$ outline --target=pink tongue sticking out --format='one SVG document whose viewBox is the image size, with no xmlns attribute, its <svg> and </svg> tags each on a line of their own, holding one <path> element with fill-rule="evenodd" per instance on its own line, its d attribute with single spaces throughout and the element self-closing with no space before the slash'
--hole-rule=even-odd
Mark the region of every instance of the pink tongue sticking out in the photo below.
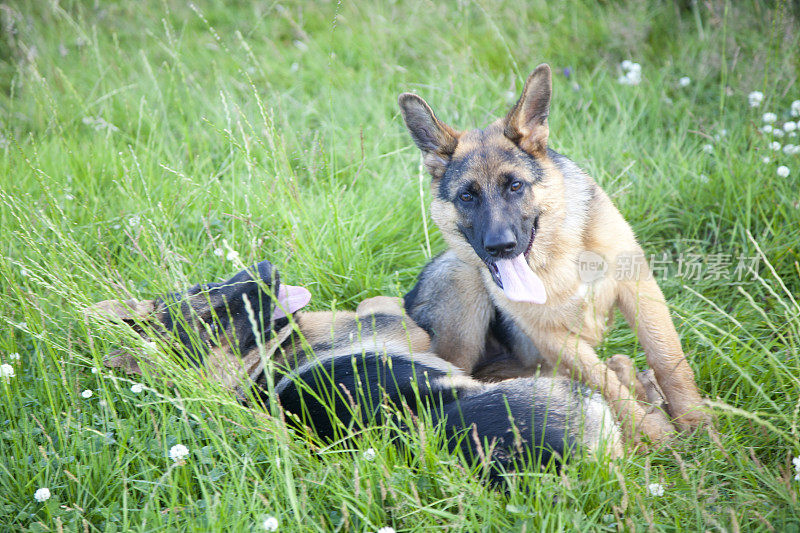
<svg viewBox="0 0 800 533">
<path fill-rule="evenodd" d="M 521 254 L 513 259 L 500 259 L 495 262 L 503 288 L 505 294 L 511 301 L 527 302 L 539 304 L 544 304 L 547 298 L 545 288 L 543 282 L 531 269 L 526 260 L 524 255 Z"/>
<path fill-rule="evenodd" d="M 279 290 L 277 296 L 278 301 L 272 318 L 276 320 L 295 312 L 309 303 L 311 297 L 311 293 L 303 287 L 280 284 Z"/>
</svg>

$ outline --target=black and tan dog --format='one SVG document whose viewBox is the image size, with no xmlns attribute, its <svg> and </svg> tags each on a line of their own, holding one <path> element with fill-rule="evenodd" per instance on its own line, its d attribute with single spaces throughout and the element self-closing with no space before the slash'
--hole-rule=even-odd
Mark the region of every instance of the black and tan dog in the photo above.
<svg viewBox="0 0 800 533">
<path fill-rule="evenodd" d="M 251 397 L 245 389 L 253 387 L 263 401 L 270 402 L 267 379 L 272 375 L 276 398 L 295 425 L 310 427 L 325 441 L 346 438 L 352 431 L 387 421 L 387 413 L 428 413 L 435 424 L 442 424 L 452 450 L 461 449 L 466 458 L 489 458 L 491 480 L 530 462 L 558 464 L 575 450 L 612 457 L 621 455 L 621 432 L 601 395 L 565 378 L 519 378 L 493 384 L 477 382 L 449 363 L 429 352 L 429 336 L 404 315 L 400 299 L 380 297 L 363 301 L 356 312 L 297 312 L 311 297 L 306 289 L 281 284 L 276 270 L 266 260 L 224 282 L 194 286 L 186 291 L 151 300 L 104 301 L 92 307 L 92 313 L 103 318 L 126 322 L 144 337 L 171 347 L 210 379 L 217 380 L 244 398 Z M 125 353 L 107 360 L 107 365 L 140 374 L 146 366 L 158 373 L 158 361 Z"/>
<path fill-rule="evenodd" d="M 484 128 L 459 132 L 441 122 L 421 97 L 407 93 L 398 97 L 402 115 L 433 179 L 431 214 L 450 249 L 427 264 L 405 302 L 407 313 L 432 336 L 433 351 L 469 374 L 489 379 L 532 374 L 537 368 L 571 376 L 602 392 L 632 438 L 645 434 L 652 441 L 659 442 L 676 429 L 664 413 L 639 402 L 646 400 L 639 383 L 625 371 L 633 369 L 629 359 L 619 355 L 606 364 L 594 352 L 617 305 L 643 344 L 647 359 L 664 394 L 670 418 L 681 429 L 695 428 L 706 419 L 691 368 L 686 360 L 661 291 L 651 275 L 633 231 L 602 189 L 572 161 L 548 148 L 548 118 L 551 96 L 551 70 L 542 64 L 529 76 L 518 101 L 506 116 Z"/>
</svg>

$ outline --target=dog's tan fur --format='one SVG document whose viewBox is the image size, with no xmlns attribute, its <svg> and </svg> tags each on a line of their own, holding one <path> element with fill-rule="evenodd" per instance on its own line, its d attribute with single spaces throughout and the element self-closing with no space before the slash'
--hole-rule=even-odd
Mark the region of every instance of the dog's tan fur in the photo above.
<svg viewBox="0 0 800 533">
<path fill-rule="evenodd" d="M 430 339 L 427 333 L 404 314 L 402 299 L 381 296 L 363 300 L 356 311 L 323 311 L 299 313 L 294 315 L 297 331 L 294 335 L 292 327 L 283 328 L 263 349 L 269 353 L 278 371 L 287 371 L 304 363 L 308 349 L 324 351 L 326 357 L 363 352 L 425 354 L 430 352 Z M 262 348 L 256 346 L 242 353 L 231 342 L 230 332 L 224 332 L 211 338 L 207 324 L 215 322 L 208 302 L 201 297 L 196 296 L 190 299 L 192 310 L 186 318 L 200 342 L 209 347 L 203 358 L 202 372 L 210 379 L 234 390 L 263 372 Z M 145 338 L 157 337 L 163 342 L 174 343 L 174 339 L 164 331 L 163 320 L 167 313 L 163 303 L 156 300 L 107 300 L 93 305 L 89 310 L 90 314 L 114 321 L 121 321 L 133 327 Z M 117 351 L 105 362 L 106 366 L 123 370 L 129 373 L 142 374 L 142 365 L 149 367 L 150 372 L 158 372 L 157 366 L 143 354 L 134 355 L 126 351 Z"/>
<path fill-rule="evenodd" d="M 208 379 L 218 382 L 244 399 L 250 398 L 244 391 L 251 386 L 266 388 L 264 354 L 275 363 L 274 383 L 277 393 L 291 386 L 292 380 L 308 369 L 332 359 L 353 357 L 356 362 L 369 353 L 392 360 L 396 368 L 410 361 L 419 366 L 432 390 L 452 391 L 446 397 L 467 399 L 471 395 L 495 389 L 466 375 L 458 368 L 430 352 L 430 341 L 427 333 L 405 315 L 401 299 L 380 296 L 364 300 L 355 311 L 294 313 L 295 326 L 287 325 L 268 338 L 266 345 L 241 352 L 232 343 L 218 340 L 235 337 L 230 329 L 223 329 L 216 341 L 208 337 L 209 326 L 220 323 L 214 317 L 224 314 L 223 303 L 212 309 L 202 294 L 193 294 L 187 298 L 186 319 L 194 336 L 208 348 L 197 370 Z M 592 456 L 614 458 L 623 454 L 621 433 L 602 397 L 579 390 L 568 379 L 541 377 L 536 379 L 508 381 L 495 387 L 508 403 L 530 404 L 532 413 L 543 407 L 550 416 L 549 427 L 558 443 L 566 431 Z M 176 348 L 178 354 L 185 354 L 173 332 L 165 330 L 166 309 L 160 300 L 110 300 L 96 304 L 89 309 L 89 314 L 105 319 L 127 323 L 146 339 L 157 339 Z M 139 375 L 144 371 L 159 374 L 162 361 L 147 354 L 118 353 L 104 362 L 107 366 Z M 465 414 L 467 420 L 480 422 L 484 411 L 473 408 Z M 401 384 L 407 383 L 409 378 L 402 370 L 395 378 Z M 524 429 L 533 421 L 508 419 L 509 424 L 520 423 Z M 343 376 L 352 371 L 352 364 L 345 364 L 339 369 Z M 621 367 L 627 372 L 632 367 L 621 361 Z"/>
<path fill-rule="evenodd" d="M 603 190 L 572 162 L 547 149 L 551 73 L 548 65 L 541 65 L 529 76 L 521 97 L 509 114 L 484 129 L 460 132 L 440 122 L 422 99 L 409 93 L 400 96 L 400 107 L 412 136 L 424 154 L 424 161 L 433 178 L 431 215 L 448 245 L 436 283 L 450 285 L 447 304 L 423 302 L 417 313 L 425 314 L 434 332 L 433 351 L 471 374 L 485 354 L 487 332 L 495 307 L 514 321 L 532 341 L 542 358 L 521 356 L 516 361 L 520 374 L 531 373 L 538 366 L 580 379 L 587 384 L 600 389 L 622 421 L 629 436 L 646 435 L 653 443 L 661 441 L 675 429 L 661 410 L 648 409 L 618 374 L 599 359 L 593 348 L 601 341 L 616 305 L 638 335 L 656 379 L 664 393 L 671 421 L 681 429 L 693 429 L 706 420 L 692 370 L 684 355 L 661 290 L 642 261 L 636 279 L 617 279 L 609 274 L 588 286 L 582 281 L 577 267 L 580 253 L 588 250 L 605 258 L 610 273 L 616 272 L 618 257 L 644 255 L 631 228 Z M 548 294 L 544 305 L 510 301 L 492 279 L 490 272 L 461 229 L 470 223 L 452 201 L 456 188 L 469 181 L 474 189 L 490 191 L 496 179 L 510 172 L 528 179 L 529 190 L 522 201 L 528 216 L 538 215 L 538 228 L 527 263 L 542 280 Z M 533 180 L 523 164 L 494 154 L 521 150 L 533 158 L 542 170 L 543 179 Z M 464 161 L 469 157 L 477 161 L 448 181 L 442 180 L 451 161 Z M 493 371 L 504 378 L 515 373 L 500 363 Z M 416 311 L 408 309 L 413 319 Z"/>
</svg>

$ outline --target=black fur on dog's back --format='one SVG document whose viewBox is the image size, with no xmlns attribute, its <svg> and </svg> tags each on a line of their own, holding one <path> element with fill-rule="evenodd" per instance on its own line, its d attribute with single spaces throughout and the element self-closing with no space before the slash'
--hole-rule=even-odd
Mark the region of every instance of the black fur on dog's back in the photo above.
<svg viewBox="0 0 800 533">
<path fill-rule="evenodd" d="M 309 426 L 323 441 L 334 442 L 347 439 L 359 431 L 374 426 L 407 429 L 409 414 L 427 419 L 445 434 L 450 451 L 460 449 L 468 460 L 480 459 L 489 467 L 491 481 L 497 481 L 502 472 L 518 470 L 523 464 L 561 464 L 576 447 L 593 454 L 607 444 L 612 455 L 620 455 L 620 434 L 607 406 L 599 395 L 564 378 L 533 377 L 483 384 L 431 352 L 428 334 L 405 315 L 399 299 L 375 297 L 361 303 L 357 311 L 295 313 L 293 327 L 286 316 L 274 321 L 272 297 L 280 291 L 277 273 L 266 260 L 224 282 L 195 285 L 182 292 L 147 301 L 104 301 L 92 307 L 94 313 L 132 325 L 146 339 L 156 338 L 204 372 L 205 377 L 221 382 L 243 400 L 252 398 L 265 405 L 277 398 L 295 427 Z M 157 372 L 159 360 L 123 352 L 106 361 L 107 366 L 141 374 L 141 363 Z M 510 322 L 495 332 L 500 344 L 514 333 Z M 419 302 L 438 296 L 434 293 L 419 292 Z M 269 361 L 263 361 L 259 343 Z"/>
<path fill-rule="evenodd" d="M 296 424 L 310 428 L 325 441 L 334 441 L 352 435 L 354 431 L 387 423 L 387 417 L 408 410 L 415 415 L 428 413 L 435 427 L 442 423 L 451 452 L 459 449 L 468 461 L 475 461 L 482 457 L 491 463 L 490 480 L 497 483 L 502 472 L 518 470 L 523 464 L 560 465 L 582 441 L 583 424 L 588 410 L 602 400 L 583 386 L 561 378 L 523 378 L 491 384 L 478 382 L 462 374 L 455 368 L 425 356 L 418 359 L 411 355 L 364 353 L 317 359 L 284 376 L 276 386 L 276 392 L 284 410 L 293 414 Z"/>
</svg>

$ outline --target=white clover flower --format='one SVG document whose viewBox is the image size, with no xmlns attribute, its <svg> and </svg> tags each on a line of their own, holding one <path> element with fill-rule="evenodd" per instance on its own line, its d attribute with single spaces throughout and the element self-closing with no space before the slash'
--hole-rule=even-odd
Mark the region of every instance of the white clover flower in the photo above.
<svg viewBox="0 0 800 533">
<path fill-rule="evenodd" d="M 639 84 L 641 81 L 641 75 L 632 72 L 628 72 L 627 74 L 619 77 L 617 82 L 623 85 L 630 85 L 634 86 Z"/>
<path fill-rule="evenodd" d="M 130 217 L 127 221 L 128 225 L 131 227 L 138 227 L 141 222 L 141 218 L 139 215 L 135 215 Z"/>
<path fill-rule="evenodd" d="M 21 358 L 20 354 L 16 352 L 12 352 L 14 353 L 9 354 L 9 359 L 17 361 L 19 361 Z"/>
<path fill-rule="evenodd" d="M 779 138 L 784 136 L 786 134 L 785 133 L 782 129 L 776 128 L 774 128 L 772 133 L 774 137 L 778 137 Z"/>
<path fill-rule="evenodd" d="M 20 275 L 23 277 L 27 277 L 29 274 L 28 270 L 24 268 L 21 268 L 20 271 Z"/>
<path fill-rule="evenodd" d="M 691 84 L 691 80 L 689 77 L 685 76 L 680 78 L 678 83 L 680 87 L 686 87 L 690 85 Z"/>
<path fill-rule="evenodd" d="M 792 155 L 795 153 L 796 147 L 795 145 L 791 144 L 786 144 L 787 145 L 784 145 L 782 151 L 783 149 L 784 154 L 788 155 Z"/>
<path fill-rule="evenodd" d="M 41 503 L 46 501 L 51 498 L 51 493 L 49 489 L 45 487 L 43 487 L 36 490 L 34 494 L 34 498 L 37 502 Z"/>
<path fill-rule="evenodd" d="M 797 129 L 797 125 L 793 122 L 792 121 L 788 121 L 783 124 L 783 130 L 788 133 L 788 132 L 792 132 L 796 130 Z"/>
<path fill-rule="evenodd" d="M 99 370 L 95 367 L 94 366 L 91 370 L 92 375 L 93 374 L 97 374 Z"/>
<path fill-rule="evenodd" d="M 227 253 L 226 258 L 229 261 L 234 261 L 239 259 L 239 253 L 235 251 L 232 250 Z"/>
<path fill-rule="evenodd" d="M 769 148 L 773 150 L 773 151 L 777 151 L 781 150 L 781 145 L 779 142 L 775 141 L 774 141 L 770 143 Z"/>
<path fill-rule="evenodd" d="M 5 363 L 0 366 L 0 378 L 5 379 L 9 379 L 15 376 L 15 370 L 13 366 L 9 364 Z"/>
<path fill-rule="evenodd" d="M 262 526 L 265 531 L 273 532 L 278 530 L 279 524 L 278 519 L 273 516 L 268 516 L 263 520 Z"/>
<path fill-rule="evenodd" d="M 656 497 L 660 497 L 664 495 L 665 489 L 663 485 L 659 483 L 652 483 L 647 486 L 649 494 Z"/>
<path fill-rule="evenodd" d="M 169 453 L 169 457 L 175 462 L 179 462 L 185 459 L 189 454 L 189 449 L 185 446 L 181 444 L 176 444 L 170 448 Z"/>
<path fill-rule="evenodd" d="M 294 73 L 298 71 L 299 71 L 300 66 L 298 62 L 293 62 L 290 67 L 290 72 Z"/>
<path fill-rule="evenodd" d="M 773 131 L 773 127 L 771 125 L 767 124 L 760 128 L 760 131 L 763 133 L 770 133 Z"/>
<path fill-rule="evenodd" d="M 224 254 L 224 250 L 221 248 L 215 248 L 213 252 L 215 256 L 220 257 L 222 257 Z"/>
<path fill-rule="evenodd" d="M 81 395 L 84 399 L 88 399 L 92 397 L 93 395 L 93 391 L 89 389 L 85 389 L 81 394 Z"/>
<path fill-rule="evenodd" d="M 708 153 L 712 153 L 714 150 L 714 149 L 713 145 L 709 144 L 705 144 L 702 148 L 704 152 Z"/>
<path fill-rule="evenodd" d="M 754 91 L 748 94 L 748 100 L 750 107 L 758 107 L 763 100 L 764 96 L 762 92 L 758 91 Z"/>
<path fill-rule="evenodd" d="M 363 452 L 362 457 L 367 461 L 373 461 L 375 458 L 377 454 L 374 448 L 369 448 Z"/>
<path fill-rule="evenodd" d="M 762 118 L 763 122 L 768 123 L 774 123 L 777 119 L 777 115 L 771 112 L 767 112 L 762 115 Z"/>
<path fill-rule="evenodd" d="M 767 164 L 771 162 L 771 161 L 770 157 L 766 156 L 765 156 L 763 157 L 762 158 L 762 162 L 765 164 Z"/>
<path fill-rule="evenodd" d="M 144 388 L 142 384 L 137 383 L 133 385 L 132 385 L 130 389 L 131 391 L 132 392 L 137 394 L 143 392 Z"/>
<path fill-rule="evenodd" d="M 778 167 L 776 172 L 778 176 L 784 178 L 788 177 L 790 173 L 790 169 L 786 166 L 782 165 Z"/>
<path fill-rule="evenodd" d="M 376 533 L 396 533 L 396 531 L 393 527 L 389 526 L 384 526 L 377 530 Z"/>
<path fill-rule="evenodd" d="M 621 68 L 624 72 L 623 75 L 618 78 L 618 83 L 625 85 L 638 85 L 641 81 L 641 64 L 632 62 L 630 60 L 626 60 L 619 64 Z"/>
<path fill-rule="evenodd" d="M 638 85 L 641 81 L 642 77 L 641 76 L 641 70 L 631 70 L 626 74 L 626 78 L 630 85 Z"/>
<path fill-rule="evenodd" d="M 790 109 L 791 111 L 791 115 L 794 117 L 800 117 L 800 100 L 796 100 L 791 103 Z"/>
</svg>

